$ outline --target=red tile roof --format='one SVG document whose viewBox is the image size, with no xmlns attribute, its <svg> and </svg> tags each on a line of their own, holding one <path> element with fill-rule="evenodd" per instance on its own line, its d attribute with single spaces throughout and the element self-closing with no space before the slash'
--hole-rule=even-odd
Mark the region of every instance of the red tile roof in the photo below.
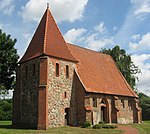
<svg viewBox="0 0 150 134">
<path fill-rule="evenodd" d="M 103 93 L 108 94 L 113 94 L 118 95 L 129 96 L 138 97 L 128 84 L 120 72 L 117 68 L 114 62 L 110 56 L 103 54 L 90 50 L 72 45 L 71 44 L 67 44 L 63 38 L 51 14 L 49 9 L 47 8 L 33 37 L 24 55 L 20 61 L 20 63 L 24 62 L 31 59 L 42 55 L 46 55 L 76 62 L 78 62 L 77 65 L 77 71 L 79 78 L 81 81 L 87 92 Z"/>
<path fill-rule="evenodd" d="M 136 93 L 134 92 L 120 72 L 117 67 L 111 56 L 97 52 L 87 49 L 79 47 L 74 45 L 68 44 L 70 49 L 72 53 L 76 58 L 79 62 L 77 64 L 77 72 L 80 79 L 87 92 L 103 93 L 107 94 L 111 94 L 127 96 L 138 97 Z"/>
<path fill-rule="evenodd" d="M 20 61 L 20 63 L 28 60 L 39 56 L 42 55 L 47 55 L 64 59 L 77 62 L 77 60 L 73 56 L 68 48 L 68 47 L 56 24 L 54 19 L 49 9 L 48 7 L 44 14 L 34 35 L 24 55 Z"/>
</svg>

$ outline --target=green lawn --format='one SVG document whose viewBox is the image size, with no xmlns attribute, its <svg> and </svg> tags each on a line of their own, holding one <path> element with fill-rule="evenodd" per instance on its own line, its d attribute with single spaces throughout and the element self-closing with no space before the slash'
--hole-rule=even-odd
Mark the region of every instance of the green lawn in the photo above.
<svg viewBox="0 0 150 134">
<path fill-rule="evenodd" d="M 119 130 L 109 129 L 110 130 L 106 129 L 88 129 L 77 127 L 69 127 L 69 126 L 57 128 L 52 128 L 45 131 L 46 130 L 39 130 L 23 129 L 13 129 L 11 126 L 11 121 L 0 121 L 0 134 L 46 134 L 44 133 L 51 134 L 122 134 L 123 131 Z"/>
<path fill-rule="evenodd" d="M 88 129 L 77 127 L 71 127 L 67 126 L 58 128 L 52 128 L 45 131 L 46 130 L 39 130 L 23 129 L 13 129 L 11 126 L 11 121 L 0 121 L 0 134 L 47 134 L 45 133 L 50 134 L 121 134 L 124 132 L 120 130 L 110 129 Z M 130 125 L 138 129 L 139 130 L 139 134 L 150 134 L 150 121 L 145 121 L 141 124 L 136 124 Z"/>
<path fill-rule="evenodd" d="M 141 124 L 133 124 L 132 126 L 138 129 L 139 133 L 142 134 L 150 134 L 150 121 L 145 121 Z"/>
</svg>

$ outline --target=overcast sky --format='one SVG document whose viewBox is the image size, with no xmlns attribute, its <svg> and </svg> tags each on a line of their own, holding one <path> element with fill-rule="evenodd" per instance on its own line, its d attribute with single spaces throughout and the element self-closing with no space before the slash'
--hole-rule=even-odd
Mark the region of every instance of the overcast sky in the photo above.
<svg viewBox="0 0 150 134">
<path fill-rule="evenodd" d="M 67 42 L 69 42 L 94 50 L 98 51 L 102 48 L 111 48 L 117 45 L 126 50 L 129 55 L 130 53 L 135 64 L 141 69 L 142 73 L 137 75 L 139 77 L 139 81 L 136 82 L 138 90 L 141 91 L 150 96 L 150 0 L 0 0 L 0 29 L 1 29 L 8 34 L 11 34 L 12 38 L 17 38 L 16 48 L 18 49 L 18 53 L 21 57 L 23 55 L 31 39 L 42 16 L 46 9 L 46 3 L 50 3 L 50 9 L 59 27 Z"/>
</svg>

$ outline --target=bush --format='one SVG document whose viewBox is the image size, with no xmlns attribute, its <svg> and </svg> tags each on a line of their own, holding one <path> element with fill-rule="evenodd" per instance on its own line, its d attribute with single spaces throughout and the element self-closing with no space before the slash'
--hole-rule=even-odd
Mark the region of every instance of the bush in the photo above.
<svg viewBox="0 0 150 134">
<path fill-rule="evenodd" d="M 93 129 L 102 129 L 100 128 L 109 129 L 113 129 L 118 127 L 115 125 L 105 125 L 101 123 L 102 124 L 97 124 L 93 126 Z"/>
<path fill-rule="evenodd" d="M 12 99 L 6 99 L 4 100 L 0 100 L 0 120 L 4 120 L 2 121 L 7 120 L 11 120 L 12 118 Z"/>
<path fill-rule="evenodd" d="M 109 129 L 113 129 L 118 127 L 115 125 L 104 125 L 103 128 Z"/>
<path fill-rule="evenodd" d="M 97 124 L 93 126 L 93 129 L 101 129 L 103 126 L 103 124 Z"/>
<path fill-rule="evenodd" d="M 104 121 L 100 121 L 99 124 L 105 124 L 105 122 Z"/>
<path fill-rule="evenodd" d="M 82 128 L 87 128 L 91 126 L 91 123 L 87 121 L 83 123 Z"/>
</svg>

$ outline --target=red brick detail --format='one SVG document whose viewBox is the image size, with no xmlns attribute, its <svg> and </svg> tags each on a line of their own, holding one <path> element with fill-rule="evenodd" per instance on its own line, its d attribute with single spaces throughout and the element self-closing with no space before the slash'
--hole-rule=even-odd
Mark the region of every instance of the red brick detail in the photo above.
<svg viewBox="0 0 150 134">
<path fill-rule="evenodd" d="M 87 111 L 91 111 L 92 109 L 92 107 L 90 106 L 85 106 L 85 108 Z"/>
<path fill-rule="evenodd" d="M 48 62 L 47 57 L 43 57 L 41 58 L 40 59 L 40 80 L 39 84 L 42 85 L 46 85 L 47 83 L 48 69 L 47 65 L 48 67 L 48 63 L 46 62 Z"/>
<path fill-rule="evenodd" d="M 38 96 L 38 129 L 48 129 L 48 95 L 47 82 L 48 78 L 47 80 L 48 72 L 48 59 L 47 57 L 43 57 L 41 58 L 40 59 L 40 78 Z"/>
</svg>

